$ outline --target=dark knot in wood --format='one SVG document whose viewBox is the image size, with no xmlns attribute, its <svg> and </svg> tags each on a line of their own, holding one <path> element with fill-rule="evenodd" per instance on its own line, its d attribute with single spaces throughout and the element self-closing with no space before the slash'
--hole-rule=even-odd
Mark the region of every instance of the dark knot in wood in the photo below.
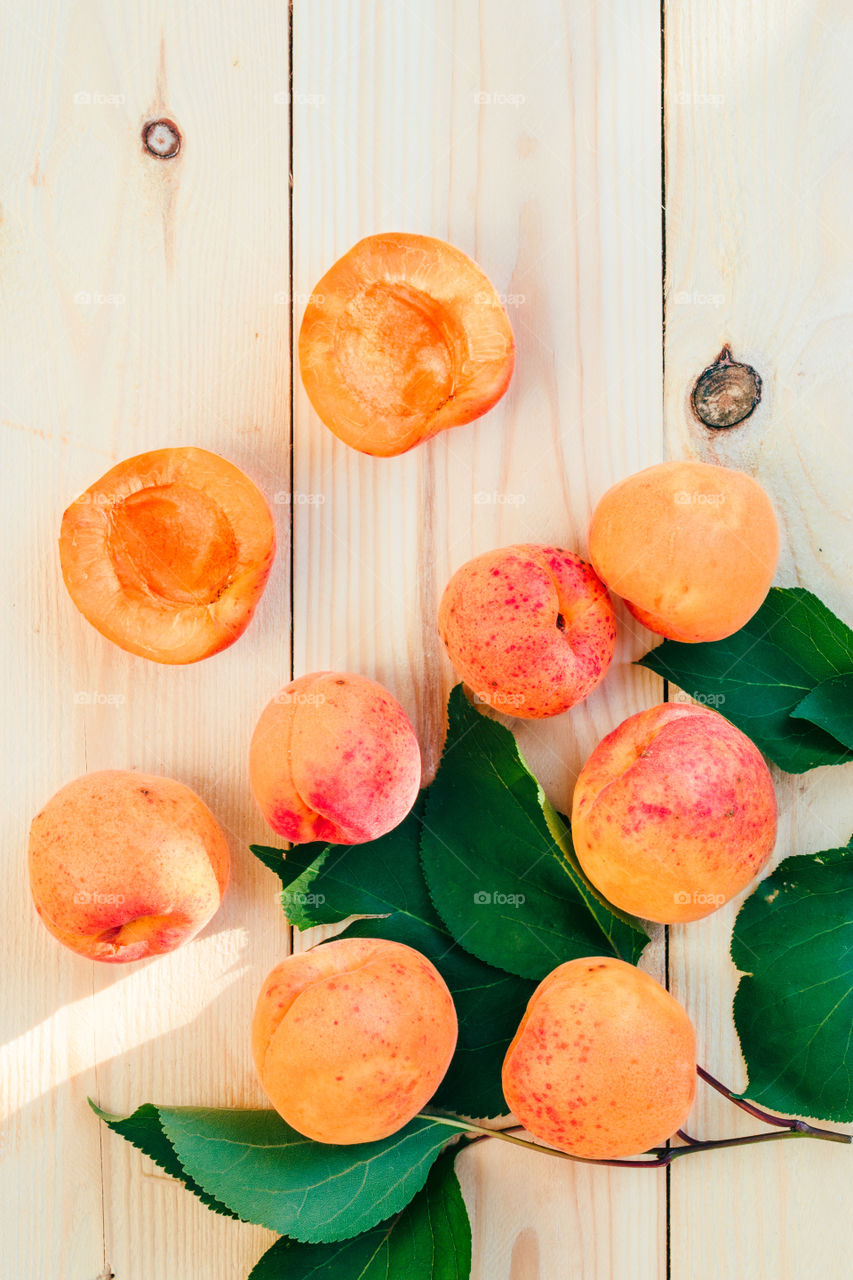
<svg viewBox="0 0 853 1280">
<path fill-rule="evenodd" d="M 723 349 L 715 362 L 704 370 L 697 380 L 692 393 L 692 405 L 697 417 L 709 428 L 725 429 L 736 425 L 750 416 L 761 399 L 762 381 L 756 370 L 750 366 L 733 360 L 731 350 L 727 344 Z"/>
<path fill-rule="evenodd" d="M 150 121 L 144 126 L 142 135 L 145 148 L 152 155 L 159 159 L 171 159 L 177 155 L 181 146 L 181 135 L 177 126 L 173 121 L 164 118 Z"/>
</svg>

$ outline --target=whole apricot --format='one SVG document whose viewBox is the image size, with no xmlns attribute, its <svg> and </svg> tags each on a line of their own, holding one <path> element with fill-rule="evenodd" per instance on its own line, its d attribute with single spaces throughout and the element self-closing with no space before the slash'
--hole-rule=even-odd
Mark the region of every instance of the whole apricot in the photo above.
<svg viewBox="0 0 853 1280">
<path fill-rule="evenodd" d="M 572 810 L 572 836 L 577 856 L 590 881 L 616 906 L 638 916 L 665 924 L 704 918 L 746 887 L 767 862 L 776 841 L 777 806 L 772 779 L 759 750 L 745 735 L 716 711 L 702 706 L 665 703 L 629 717 L 598 744 L 583 767 L 575 785 Z"/>
<path fill-rule="evenodd" d="M 229 854 L 226 839 L 211 811 L 191 789 L 176 780 L 130 771 L 110 770 L 82 775 L 57 792 L 32 822 L 29 843 L 29 877 L 35 907 L 46 928 L 69 949 L 91 959 L 115 963 L 138 960 L 175 949 L 199 932 L 218 909 L 228 880 Z"/>
<path fill-rule="evenodd" d="M 598 501 L 589 530 L 589 554 L 597 573 L 642 624 L 658 634 L 684 642 L 712 641 L 726 637 L 744 626 L 764 601 L 775 573 L 779 549 L 778 524 L 768 496 L 755 480 L 739 471 L 695 461 L 668 461 L 648 468 L 617 483 Z"/>
<path fill-rule="evenodd" d="M 452 665 L 478 698 L 506 714 L 524 718 L 540 718 L 560 714 L 585 698 L 602 679 L 613 657 L 616 629 L 615 616 L 606 590 L 590 566 L 574 553 L 557 547 L 523 544 L 493 550 L 468 561 L 451 577 L 440 602 L 438 628 Z"/>
<path fill-rule="evenodd" d="M 492 284 L 476 263 L 456 247 L 433 237 L 399 232 L 373 235 L 361 240 L 328 270 L 311 294 L 300 329 L 298 347 L 300 374 L 311 404 L 324 424 L 346 444 L 376 457 L 400 454 L 446 429 L 472 421 L 490 409 L 506 391 L 514 366 L 514 338 L 506 312 Z"/>
<path fill-rule="evenodd" d="M 184 447 L 144 452 L 117 465 L 87 489 L 63 514 L 59 546 L 64 583 L 76 607 L 101 634 L 132 654 L 167 664 L 188 664 L 212 655 L 232 645 L 248 626 L 267 581 L 275 553 L 275 529 L 267 502 L 250 478 L 231 462 L 202 448 Z"/>
<path fill-rule="evenodd" d="M 286 958 L 268 975 L 258 998 L 252 1026 L 252 1050 L 260 1080 L 274 1107 L 290 1126 L 319 1143 L 348 1144 L 376 1141 L 399 1130 L 423 1108 L 439 1085 L 449 1066 L 457 1041 L 457 1019 L 452 997 L 439 972 L 423 954 L 405 945 L 382 939 L 349 938 L 336 940 Z"/>
<path fill-rule="evenodd" d="M 411 809 L 421 783 L 421 756 L 415 731 L 401 706 L 383 686 L 361 675 L 321 671 L 301 677 L 283 688 L 263 710 L 251 740 L 249 761 L 250 781 L 257 804 L 270 826 L 292 843 L 320 840 L 336 843 L 355 844 L 375 839 L 397 826 Z"/>
<path fill-rule="evenodd" d="M 608 1159 L 640 1155 L 671 1137 L 685 1122 L 694 1098 L 696 1075 L 696 1035 L 686 1011 L 656 980 L 628 963 L 611 957 L 585 957 L 559 965 L 536 988 L 504 1060 L 502 1078 L 504 1095 L 511 1111 L 531 1134 L 559 1149 L 583 1158 Z"/>
</svg>

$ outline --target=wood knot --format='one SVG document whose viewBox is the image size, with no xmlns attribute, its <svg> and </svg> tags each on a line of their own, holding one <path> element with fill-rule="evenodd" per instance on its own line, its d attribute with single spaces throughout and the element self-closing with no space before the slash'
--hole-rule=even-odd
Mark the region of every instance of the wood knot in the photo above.
<svg viewBox="0 0 853 1280">
<path fill-rule="evenodd" d="M 141 134 L 145 148 L 149 153 L 159 159 L 170 159 L 175 157 L 180 150 L 182 140 L 180 132 L 176 124 L 170 119 L 162 118 L 146 123 Z"/>
<path fill-rule="evenodd" d="M 726 344 L 715 361 L 700 374 L 693 389 L 691 400 L 695 415 L 708 427 L 714 429 L 725 429 L 736 425 L 750 416 L 761 399 L 762 380 L 756 370 L 750 366 L 733 360 L 730 347 Z"/>
</svg>

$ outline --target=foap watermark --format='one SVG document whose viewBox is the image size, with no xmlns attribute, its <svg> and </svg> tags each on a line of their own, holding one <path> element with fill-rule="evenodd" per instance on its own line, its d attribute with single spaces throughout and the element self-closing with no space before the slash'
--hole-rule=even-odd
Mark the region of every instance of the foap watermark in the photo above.
<svg viewBox="0 0 853 1280">
<path fill-rule="evenodd" d="M 696 891 L 692 892 L 683 891 L 673 894 L 673 900 L 676 905 L 688 905 L 692 904 L 713 907 L 722 906 L 725 901 L 725 895 L 705 893 Z"/>
<path fill-rule="evenodd" d="M 695 291 L 680 291 L 675 294 L 673 300 L 675 305 L 710 306 L 717 307 L 722 306 L 726 300 L 726 295 L 721 293 L 706 293 Z"/>
<path fill-rule="evenodd" d="M 289 895 L 289 902 L 303 906 L 323 906 L 326 900 L 325 895 L 318 893 L 309 893 L 297 892 Z"/>
<path fill-rule="evenodd" d="M 722 106 L 725 101 L 724 95 L 718 93 L 687 91 L 682 91 L 675 92 L 674 99 L 675 104 L 681 106 Z"/>
<path fill-rule="evenodd" d="M 527 496 L 523 493 L 500 492 L 501 491 L 478 491 L 473 496 L 474 505 L 504 505 L 508 506 L 525 505 Z"/>
<path fill-rule="evenodd" d="M 273 498 L 276 505 L 295 506 L 318 506 L 326 503 L 326 495 L 321 492 L 309 492 L 299 491 L 291 493 L 290 491 L 278 491 Z"/>
<path fill-rule="evenodd" d="M 294 90 L 292 93 L 286 90 L 274 92 L 273 99 L 275 105 L 284 106 L 290 105 L 317 109 L 325 105 L 327 101 L 326 95 L 319 93 Z"/>
<path fill-rule="evenodd" d="M 686 691 L 678 690 L 672 696 L 671 701 L 686 704 L 692 703 L 709 706 L 713 708 L 720 708 L 725 704 L 726 696 L 721 693 L 705 693 L 698 691 Z"/>
<path fill-rule="evenodd" d="M 525 304 L 527 300 L 524 293 L 500 293 L 485 290 L 474 294 L 474 301 L 477 305 L 495 308 L 499 307 L 508 308 L 516 308 Z"/>
<path fill-rule="evenodd" d="M 277 291 L 273 296 L 274 305 L 287 306 L 292 302 L 295 306 L 324 305 L 326 301 L 326 295 L 319 293 L 302 293 L 296 292 L 292 294 L 287 291 Z"/>
<path fill-rule="evenodd" d="M 103 491 L 91 490 L 83 493 L 75 500 L 75 504 L 101 506 L 107 506 L 112 504 L 115 500 L 115 496 Z"/>
<path fill-rule="evenodd" d="M 81 889 L 74 893 L 74 902 L 79 905 L 122 905 L 125 901 L 125 896 L 117 893 L 106 893 L 98 891 L 91 892 L 86 890 Z"/>
<path fill-rule="evenodd" d="M 87 90 L 78 90 L 73 95 L 73 105 L 98 106 L 108 106 L 117 107 L 125 105 L 127 100 L 125 94 L 110 94 L 99 91 Z"/>
<path fill-rule="evenodd" d="M 74 304 L 81 306 L 120 306 L 126 304 L 126 296 L 121 293 L 103 293 L 98 291 L 80 290 L 74 294 Z"/>
<path fill-rule="evenodd" d="M 525 903 L 526 899 L 525 895 L 516 893 L 507 894 L 497 891 L 476 891 L 473 896 L 474 904 L 480 906 L 508 906 L 519 907 Z"/>
<path fill-rule="evenodd" d="M 299 706 L 319 706 L 325 704 L 326 698 L 324 694 L 317 692 L 297 690 L 283 689 L 274 697 L 273 701 L 280 704 Z"/>
<path fill-rule="evenodd" d="M 473 696 L 475 702 L 490 706 L 498 710 L 504 707 L 516 708 L 522 705 L 525 699 L 524 695 L 520 693 L 508 693 L 496 691 L 474 691 Z"/>
<path fill-rule="evenodd" d="M 518 92 L 494 91 L 479 91 L 472 94 L 475 105 L 487 105 L 508 106 L 516 108 L 526 103 L 526 95 Z"/>
<path fill-rule="evenodd" d="M 674 502 L 679 505 L 704 505 L 713 506 L 725 503 L 726 495 L 720 492 L 716 493 L 700 491 L 677 491 L 674 495 Z"/>
<path fill-rule="evenodd" d="M 123 706 L 126 702 L 126 696 L 121 693 L 106 693 L 95 690 L 82 690 L 74 693 L 73 699 L 74 705 L 87 706 Z"/>
</svg>

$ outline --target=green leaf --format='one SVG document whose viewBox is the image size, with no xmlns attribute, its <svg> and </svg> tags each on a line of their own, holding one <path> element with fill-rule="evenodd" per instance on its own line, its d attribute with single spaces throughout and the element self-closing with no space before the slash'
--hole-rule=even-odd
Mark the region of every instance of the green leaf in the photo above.
<svg viewBox="0 0 853 1280">
<path fill-rule="evenodd" d="M 835 1121 L 853 1121 L 853 869 L 853 839 L 847 847 L 787 858 L 754 890 L 737 915 L 731 949 L 733 961 L 743 973 L 734 999 L 734 1017 L 750 1080 L 743 1096 L 783 1113 Z"/>
<path fill-rule="evenodd" d="M 122 1117 L 105 1112 L 94 1103 L 90 1097 L 89 1104 L 95 1114 L 113 1130 L 139 1149 L 162 1168 L 168 1175 L 180 1181 L 209 1208 L 222 1215 L 236 1218 L 239 1216 L 226 1205 L 209 1194 L 185 1172 L 171 1144 L 163 1131 L 158 1107 L 145 1103 L 130 1115 Z"/>
<path fill-rule="evenodd" d="M 469 1280 L 471 1261 L 471 1231 L 467 1213 L 453 1166 L 455 1152 L 441 1156 L 431 1170 L 426 1185 L 399 1215 L 349 1241 L 324 1244 L 305 1244 L 283 1237 L 264 1254 L 250 1274 L 248 1280 L 387 1280 L 396 1276 L 406 1280 Z"/>
<path fill-rule="evenodd" d="M 853 674 L 853 632 L 814 595 L 803 588 L 773 588 L 756 614 L 740 631 L 725 639 L 709 643 L 688 644 L 667 640 L 640 660 L 640 664 L 677 685 L 695 699 L 715 707 L 750 738 L 777 766 L 793 774 L 819 766 L 853 761 L 853 750 L 818 724 L 795 714 L 795 710 L 817 687 L 836 676 Z"/>
<path fill-rule="evenodd" d="M 826 732 L 848 749 L 853 750 L 853 672 L 832 677 L 819 685 L 799 703 L 791 713 L 793 717 L 807 720 Z"/>
<path fill-rule="evenodd" d="M 251 850 L 258 859 L 278 876 L 285 890 L 300 873 L 301 869 L 298 858 L 292 856 L 297 850 L 286 851 L 276 848 L 258 845 L 251 845 Z M 307 849 L 315 846 L 305 845 L 300 848 Z"/>
<path fill-rule="evenodd" d="M 201 1187 L 243 1219 L 307 1242 L 332 1241 L 355 1236 L 401 1210 L 423 1186 L 433 1163 L 454 1133 L 439 1122 L 418 1117 L 394 1135 L 376 1142 L 343 1146 L 315 1143 L 289 1127 L 275 1111 L 159 1107 L 160 1122 L 183 1167 Z"/>
<path fill-rule="evenodd" d="M 649 938 L 639 924 L 607 905 L 583 876 L 573 852 L 567 825 L 549 805 L 521 755 L 511 732 L 472 707 L 459 684 L 452 690 L 448 707 L 448 734 L 438 773 L 427 793 L 421 840 L 421 859 L 432 900 L 457 942 L 483 961 L 523 977 L 539 980 L 561 962 L 585 955 L 614 954 L 635 964 Z"/>
<path fill-rule="evenodd" d="M 501 1064 L 535 985 L 486 964 L 456 945 L 429 897 L 419 859 L 418 848 L 423 797 L 414 810 L 393 832 L 372 842 L 354 846 L 306 845 L 289 850 L 286 861 L 300 872 L 281 897 L 287 912 L 300 929 L 337 922 L 354 914 L 372 917 L 352 923 L 340 936 L 380 937 L 407 944 L 427 955 L 441 973 L 453 995 L 459 1023 L 459 1040 L 452 1063 L 433 1101 L 457 1113 L 479 1118 L 494 1117 L 507 1113 L 501 1086 Z"/>
</svg>

